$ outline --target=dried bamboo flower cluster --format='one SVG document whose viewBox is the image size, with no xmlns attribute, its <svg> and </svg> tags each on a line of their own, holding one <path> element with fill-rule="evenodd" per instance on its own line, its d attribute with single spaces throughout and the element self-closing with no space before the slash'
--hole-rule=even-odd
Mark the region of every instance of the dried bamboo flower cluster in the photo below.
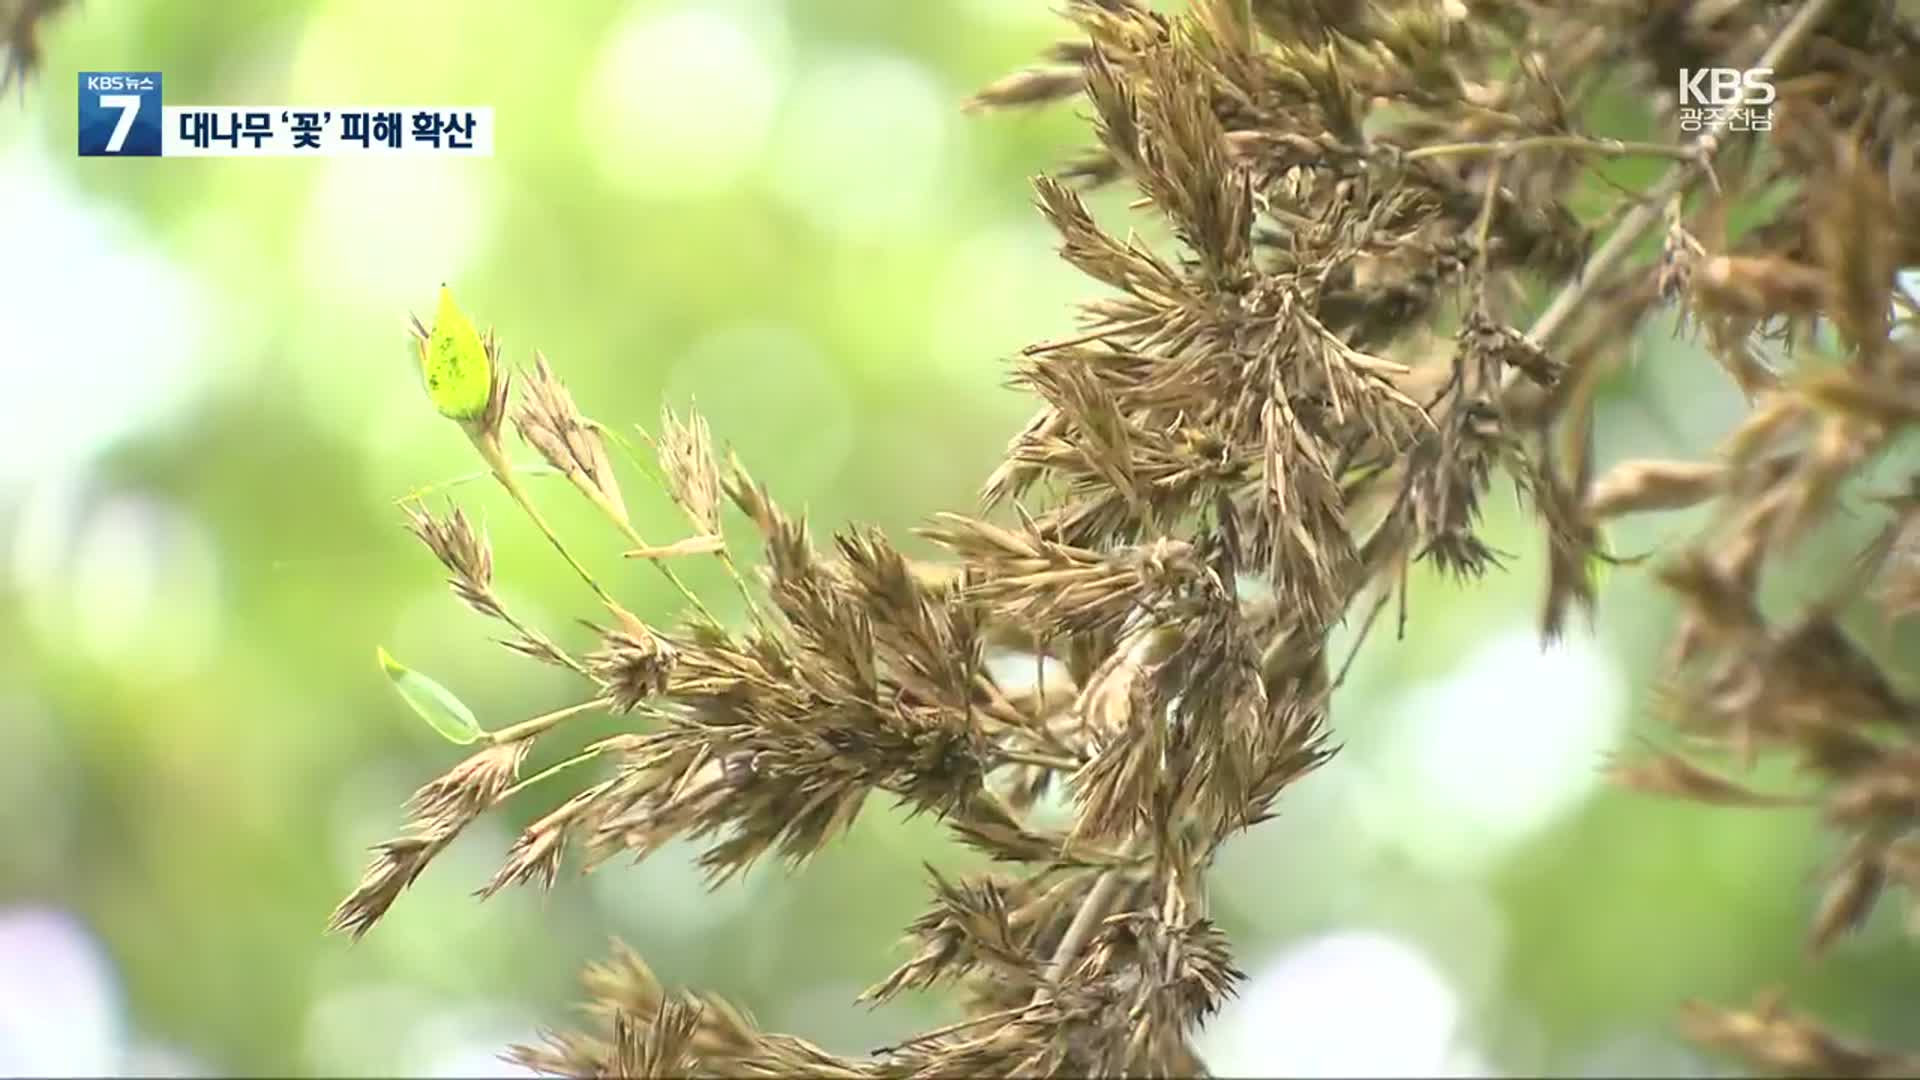
<svg viewBox="0 0 1920 1080">
<path fill-rule="evenodd" d="M 603 438 L 579 413 L 570 394 L 554 375 L 544 355 L 536 354 L 536 365 L 520 405 L 513 413 L 513 423 L 525 442 L 536 450 L 549 464 L 564 474 L 581 492 L 620 522 L 627 522 L 627 512 Z"/>
<path fill-rule="evenodd" d="M 41 66 L 43 58 L 41 35 L 48 22 L 56 15 L 73 4 L 73 0 L 0 0 L 0 94 L 17 84 L 24 88 L 26 82 L 35 75 Z"/>
<path fill-rule="evenodd" d="M 525 740 L 486 747 L 418 790 L 409 801 L 407 830 L 400 836 L 375 846 L 373 858 L 353 896 L 336 908 L 329 922 L 329 930 L 361 936 L 381 918 L 400 895 L 471 821 L 498 802 L 512 786 L 532 742 Z"/>
<path fill-rule="evenodd" d="M 587 972 L 590 1024 L 512 1054 L 556 1075 L 1190 1075 L 1204 1071 L 1192 1037 L 1241 978 L 1209 913 L 1206 868 L 1225 839 L 1269 816 L 1288 785 L 1327 760 L 1327 705 L 1345 670 L 1328 655 L 1329 630 L 1359 611 L 1365 636 L 1420 562 L 1471 580 L 1502 560 L 1480 532 L 1480 505 L 1497 472 L 1513 478 L 1548 550 L 1543 634 L 1593 606 L 1603 523 L 1622 514 L 1710 506 L 1710 524 L 1656 570 L 1685 606 L 1666 701 L 1689 746 L 1795 754 L 1813 792 L 1765 795 L 1675 752 L 1615 764 L 1624 785 L 1719 805 L 1821 808 L 1846 849 L 1812 934 L 1823 947 L 1897 885 L 1920 897 L 1920 711 L 1841 617 L 1875 577 L 1889 617 L 1920 608 L 1920 477 L 1886 501 L 1893 519 L 1864 559 L 1809 610 L 1784 613 L 1760 588 L 1920 414 L 1919 306 L 1895 278 L 1920 260 L 1920 27 L 1889 0 L 1733 4 L 1716 0 L 1199 1 L 1172 15 L 1135 0 L 1068 0 L 1072 37 L 968 103 L 992 109 L 1083 98 L 1097 144 L 1036 191 L 1066 261 L 1103 287 L 1078 334 L 1025 349 L 1014 375 L 1041 403 L 983 489 L 1001 520 L 945 513 L 921 531 L 945 556 L 916 562 L 872 529 L 849 528 L 825 548 L 733 459 L 722 461 L 701 418 L 667 413 L 652 444 L 660 480 L 695 532 L 665 546 L 645 543 L 626 516 L 603 428 L 582 415 L 541 356 L 510 413 L 521 438 L 574 485 L 690 603 L 685 626 L 652 628 L 619 606 L 543 522 L 501 447 L 507 383 L 468 433 L 497 477 L 591 587 L 614 621 L 582 661 L 505 616 L 491 590 L 492 560 L 463 517 L 410 513 L 463 601 L 514 628 L 510 646 L 580 673 L 588 701 L 489 735 L 489 746 L 417 795 L 407 835 L 384 846 L 334 925 L 363 934 L 463 823 L 511 793 L 527 750 L 575 712 L 611 709 L 641 722 L 565 762 L 607 757 L 613 769 L 526 830 L 485 892 L 556 877 L 570 847 L 589 865 L 689 838 L 717 883 L 770 854 L 797 865 L 839 835 L 874 794 L 936 817 L 998 868 L 958 877 L 932 871 L 933 905 L 907 929 L 912 956 L 866 996 L 952 985 L 968 1019 L 859 1059 L 759 1029 L 724 1001 L 665 989 L 630 952 Z M 1753 406 L 1711 462 L 1631 461 L 1594 476 L 1595 389 L 1636 328 L 1665 304 L 1681 306 Z M 1672 142 L 1627 142 L 1583 130 L 1588 102 L 1623 83 L 1658 102 L 1651 123 L 1676 128 L 1670 95 L 1684 68 L 1769 68 L 1778 90 L 1771 133 L 1737 132 L 1721 119 Z M 1762 1068 L 1797 1074 L 1893 1075 L 1914 1059 L 1853 1046 L 1767 1004 L 1752 1014 L 1693 1009 L 1688 1030 Z M 1625 156 L 1669 160 L 1667 177 L 1592 222 L 1571 207 L 1595 160 Z M 1169 230 L 1171 243 L 1114 234 L 1088 209 L 1081 188 L 1124 181 Z M 717 557 L 746 601 L 746 626 L 727 628 L 673 574 L 674 560 Z M 736 568 L 723 525 L 725 503 L 751 523 L 765 554 L 758 581 Z M 1034 808 L 1058 792 L 1071 820 L 1051 828 Z M 1554 298 L 1525 330 L 1514 320 L 1540 288 Z M 1635 244 L 1664 222 L 1658 258 L 1634 261 Z M 1772 337 L 1796 346 L 1785 369 L 1761 345 Z"/>
</svg>

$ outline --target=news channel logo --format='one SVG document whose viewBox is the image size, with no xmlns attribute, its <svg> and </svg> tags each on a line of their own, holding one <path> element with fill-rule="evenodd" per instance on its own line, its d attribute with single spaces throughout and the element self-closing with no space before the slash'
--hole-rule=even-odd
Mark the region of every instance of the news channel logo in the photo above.
<svg viewBox="0 0 1920 1080">
<path fill-rule="evenodd" d="M 1700 133 L 1714 127 L 1737 132 L 1766 132 L 1772 129 L 1772 105 L 1778 97 L 1771 81 L 1773 68 L 1746 69 L 1722 68 L 1682 68 L 1679 73 L 1680 127 L 1686 133 Z"/>
<path fill-rule="evenodd" d="M 162 74 L 158 72 L 81 72 L 79 78 L 78 148 L 80 156 L 160 156 L 162 152 Z"/>
<path fill-rule="evenodd" d="M 495 131 L 492 107 L 305 105 L 264 106 L 164 105 L 161 72 L 80 72 L 78 90 L 78 154 L 87 157 L 326 156 L 369 154 L 442 154 L 492 157 Z"/>
</svg>

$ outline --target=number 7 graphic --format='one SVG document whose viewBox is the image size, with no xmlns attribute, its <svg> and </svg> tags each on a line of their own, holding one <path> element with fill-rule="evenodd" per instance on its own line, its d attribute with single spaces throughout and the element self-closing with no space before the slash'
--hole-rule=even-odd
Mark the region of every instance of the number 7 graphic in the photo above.
<svg viewBox="0 0 1920 1080">
<path fill-rule="evenodd" d="M 121 110 L 120 116 L 108 141 L 105 146 L 105 152 L 109 154 L 120 153 L 132 128 L 141 105 L 141 97 L 136 94 L 102 94 L 99 98 L 101 107 Z"/>
</svg>

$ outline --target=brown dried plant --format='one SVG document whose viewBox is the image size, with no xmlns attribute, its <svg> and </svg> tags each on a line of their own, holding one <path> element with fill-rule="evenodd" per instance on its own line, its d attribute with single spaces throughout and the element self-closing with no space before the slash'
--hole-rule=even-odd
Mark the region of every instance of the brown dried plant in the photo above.
<svg viewBox="0 0 1920 1080">
<path fill-rule="evenodd" d="M 74 5 L 74 0 L 0 0 L 0 94 L 17 84 L 24 94 L 25 84 L 38 72 L 43 60 L 41 36 L 48 23 L 64 9 Z"/>
<path fill-rule="evenodd" d="M 1602 523 L 1624 514 L 1709 507 L 1705 526 L 1655 570 L 1684 606 L 1664 702 L 1688 749 L 1793 758 L 1805 789 L 1761 793 L 1675 750 L 1614 764 L 1625 786 L 1716 805 L 1820 808 L 1844 849 L 1810 933 L 1816 949 L 1860 923 L 1884 893 L 1920 894 L 1920 708 L 1841 616 L 1863 600 L 1898 618 L 1920 607 L 1920 476 L 1890 497 L 1885 534 L 1814 603 L 1796 612 L 1760 595 L 1764 578 L 1803 559 L 1800 541 L 1861 493 L 1869 469 L 1920 416 L 1920 335 L 1897 272 L 1920 263 L 1920 23 L 1893 1 L 1199 0 L 1171 15 L 1136 0 L 1066 0 L 1071 33 L 1036 66 L 983 89 L 970 108 L 1030 107 L 1075 97 L 1090 114 L 1096 145 L 1035 189 L 1065 260 L 1100 286 L 1080 333 L 1024 349 L 1014 375 L 1041 403 L 983 489 L 999 520 L 945 513 L 921 531 L 945 556 L 916 562 L 872 529 L 849 528 L 824 547 L 734 460 L 721 460 L 700 417 L 666 415 L 655 438 L 660 483 L 687 514 L 689 537 L 648 545 L 629 522 L 602 427 L 582 415 L 541 356 L 510 409 L 505 381 L 468 434 L 555 546 L 500 449 L 505 419 L 688 598 L 682 627 L 646 626 L 581 569 L 611 619 L 597 648 L 578 660 L 500 608 L 486 546 L 462 515 L 409 514 L 464 602 L 511 628 L 508 646 L 579 674 L 586 701 L 506 730 L 415 797 L 407 834 L 384 845 L 333 925 L 363 934 L 463 824 L 511 794 L 528 748 L 582 710 L 635 716 L 635 728 L 586 748 L 613 768 L 525 831 L 485 894 L 520 881 L 552 885 L 570 848 L 590 866 L 687 837 L 717 884 L 770 854 L 797 865 L 837 837 L 875 794 L 935 817 L 1000 868 L 958 877 L 931 872 L 932 906 L 907 929 L 913 955 L 866 996 L 949 985 L 965 1000 L 967 1020 L 858 1059 L 762 1030 L 721 1000 L 666 988 L 629 952 L 587 972 L 589 1025 L 513 1051 L 516 1061 L 564 1076 L 1192 1075 L 1204 1071 L 1192 1037 L 1242 977 L 1210 916 L 1206 869 L 1224 840 L 1270 816 L 1290 784 L 1328 759 L 1329 630 L 1359 612 L 1363 634 L 1420 562 L 1471 580 L 1502 560 L 1480 532 L 1480 504 L 1498 472 L 1514 479 L 1550 553 L 1540 624 L 1549 637 L 1594 603 Z M 1709 462 L 1630 461 L 1594 475 L 1595 390 L 1644 320 L 1678 304 L 1752 405 Z M 1637 94 L 1669 130 L 1682 68 L 1769 68 L 1778 95 L 1769 132 L 1738 131 L 1724 118 L 1672 141 L 1630 142 L 1587 129 L 1596 99 Z M 1761 1068 L 1804 1076 L 1911 1073 L 1915 1058 L 1854 1046 L 1766 1003 L 1750 1014 L 1694 1008 L 1687 1030 Z M 678 580 L 672 562 L 718 557 L 747 601 L 747 625 L 725 627 Z M 1124 182 L 1171 235 L 1164 244 L 1113 232 L 1083 202 L 1081 188 Z M 1666 176 L 1642 192 L 1594 185 L 1593 164 L 1622 156 L 1666 161 Z M 723 502 L 746 517 L 765 553 L 758 580 L 735 567 L 723 532 Z M 1031 811 L 1054 788 L 1070 796 L 1072 820 L 1054 829 Z M 1613 208 L 1576 212 L 1576 194 L 1615 190 Z"/>
</svg>

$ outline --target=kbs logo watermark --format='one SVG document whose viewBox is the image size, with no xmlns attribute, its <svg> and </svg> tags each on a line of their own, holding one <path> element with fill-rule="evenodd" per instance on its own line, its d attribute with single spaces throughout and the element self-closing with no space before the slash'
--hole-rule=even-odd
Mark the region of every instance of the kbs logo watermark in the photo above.
<svg viewBox="0 0 1920 1080">
<path fill-rule="evenodd" d="M 1729 131 L 1770 131 L 1772 127 L 1772 104 L 1778 95 L 1770 80 L 1774 69 L 1682 68 L 1679 74 L 1679 117 L 1682 130 L 1689 133 L 1699 133 L 1711 127 L 1722 126 Z"/>
</svg>

